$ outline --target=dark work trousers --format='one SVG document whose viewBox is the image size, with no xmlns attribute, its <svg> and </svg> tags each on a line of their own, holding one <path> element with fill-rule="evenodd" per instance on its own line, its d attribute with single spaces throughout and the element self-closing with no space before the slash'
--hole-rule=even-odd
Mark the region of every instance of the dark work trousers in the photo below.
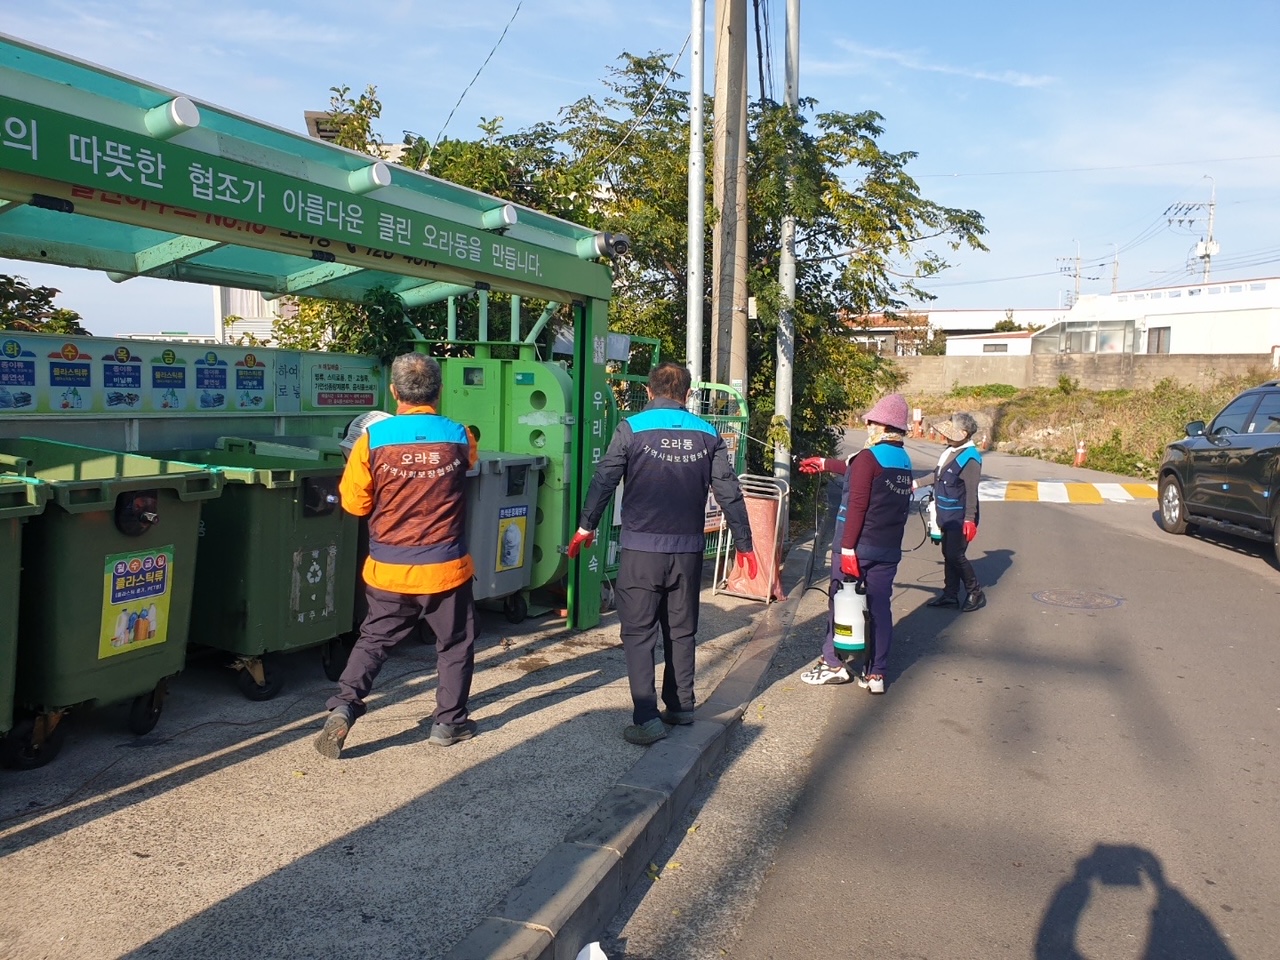
<svg viewBox="0 0 1280 960">
<path fill-rule="evenodd" d="M 660 554 L 624 549 L 621 553 L 620 564 L 615 593 L 633 705 L 633 724 L 643 724 L 659 717 L 655 687 L 655 648 L 660 635 L 662 640 L 664 661 L 662 700 L 667 709 L 677 711 L 694 710 L 695 640 L 698 621 L 703 555 L 699 553 Z"/>
<path fill-rule="evenodd" d="M 412 635 L 422 619 L 436 636 L 437 682 L 435 721 L 453 726 L 461 725 L 468 719 L 467 702 L 474 671 L 475 613 L 471 579 L 459 586 L 440 594 L 406 595 L 366 586 L 368 611 L 361 625 L 358 639 L 339 682 L 339 692 L 327 701 L 328 710 L 346 706 L 357 719 L 366 712 L 365 699 L 393 646 Z"/>
<path fill-rule="evenodd" d="M 893 637 L 893 622 L 891 604 L 893 586 L 898 566 L 897 562 L 864 561 L 859 565 L 866 585 L 868 606 L 871 620 L 869 634 L 872 648 L 868 653 L 867 675 L 885 676 Z"/>
<path fill-rule="evenodd" d="M 972 594 L 980 589 L 973 567 L 966 554 L 968 544 L 963 533 L 963 517 L 943 519 L 940 515 L 939 523 L 942 533 L 941 545 L 944 561 L 944 587 L 943 592 L 946 597 L 958 599 L 960 582 L 964 583 L 966 594 Z"/>
</svg>

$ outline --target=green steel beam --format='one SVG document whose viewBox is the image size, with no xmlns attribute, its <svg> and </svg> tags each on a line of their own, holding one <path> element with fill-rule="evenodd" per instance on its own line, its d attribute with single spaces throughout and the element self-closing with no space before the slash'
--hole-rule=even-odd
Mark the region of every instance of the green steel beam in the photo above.
<svg viewBox="0 0 1280 960">
<path fill-rule="evenodd" d="M 291 274 L 285 279 L 284 290 L 285 294 L 296 294 L 322 286 L 336 280 L 367 272 L 366 267 L 337 263 L 325 263 Z"/>
<path fill-rule="evenodd" d="M 144 275 L 159 271 L 168 266 L 189 260 L 199 255 L 225 246 L 224 242 L 185 236 L 178 236 L 137 252 L 135 272 L 139 275 Z"/>
<path fill-rule="evenodd" d="M 439 282 L 434 282 L 400 291 L 399 295 L 406 306 L 410 308 L 423 306 L 443 301 L 458 295 L 474 293 L 476 289 L 472 286 Z"/>
</svg>

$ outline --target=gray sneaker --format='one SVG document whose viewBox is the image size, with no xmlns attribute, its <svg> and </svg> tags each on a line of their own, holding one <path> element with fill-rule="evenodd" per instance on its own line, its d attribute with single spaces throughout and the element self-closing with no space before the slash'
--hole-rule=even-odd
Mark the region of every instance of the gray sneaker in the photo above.
<svg viewBox="0 0 1280 960">
<path fill-rule="evenodd" d="M 476 734 L 477 726 L 476 721 L 468 719 L 459 725 L 451 725 L 434 721 L 428 741 L 431 745 L 446 747 L 471 738 Z"/>
<path fill-rule="evenodd" d="M 622 734 L 626 741 L 632 744 L 646 746 L 665 738 L 669 734 L 660 716 L 641 725 L 634 724 L 627 726 Z"/>
<path fill-rule="evenodd" d="M 682 725 L 691 725 L 695 719 L 695 713 L 692 709 L 687 711 L 679 710 L 662 709 L 660 712 L 660 718 L 665 724 L 673 726 Z"/>
<path fill-rule="evenodd" d="M 324 725 L 323 729 L 314 741 L 315 748 L 324 757 L 331 760 L 339 759 L 345 739 L 353 722 L 348 710 L 344 708 L 337 708 L 331 712 Z"/>
</svg>

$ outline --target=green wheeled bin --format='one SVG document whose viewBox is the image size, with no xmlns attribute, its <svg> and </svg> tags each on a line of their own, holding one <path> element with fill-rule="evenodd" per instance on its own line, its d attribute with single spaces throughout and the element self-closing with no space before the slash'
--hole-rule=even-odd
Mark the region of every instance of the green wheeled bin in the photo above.
<svg viewBox="0 0 1280 960">
<path fill-rule="evenodd" d="M 4 746 L 8 733 L 14 728 L 14 701 L 20 591 L 22 533 L 27 518 L 42 512 L 50 490 L 39 481 L 20 476 L 0 474 L 0 753 L 7 752 Z M 29 720 L 23 720 L 19 731 L 14 734 L 15 742 L 24 738 L 29 739 L 34 731 L 26 732 L 25 727 Z M 5 469 L 6 463 L 0 462 L 0 471 Z"/>
<path fill-rule="evenodd" d="M 275 655 L 320 646 L 325 673 L 336 681 L 345 665 L 348 648 L 342 638 L 351 631 L 356 575 L 357 520 L 340 508 L 338 489 L 343 462 L 290 459 L 226 449 L 168 451 L 152 455 L 201 465 L 219 472 L 224 481 L 222 497 L 205 505 L 197 556 L 190 642 L 231 653 L 241 691 L 251 700 L 267 700 L 282 689 L 282 673 Z"/>
<path fill-rule="evenodd" d="M 29 518 L 23 542 L 14 715 L 25 719 L 6 737 L 6 762 L 19 767 L 36 767 L 51 760 L 61 742 L 60 720 L 72 706 L 131 702 L 129 727 L 138 736 L 153 729 L 160 715 L 169 679 L 181 671 L 185 663 L 201 504 L 221 494 L 222 476 L 202 467 L 40 439 L 0 440 L 0 463 L 48 486 L 50 499 L 43 512 Z"/>
</svg>

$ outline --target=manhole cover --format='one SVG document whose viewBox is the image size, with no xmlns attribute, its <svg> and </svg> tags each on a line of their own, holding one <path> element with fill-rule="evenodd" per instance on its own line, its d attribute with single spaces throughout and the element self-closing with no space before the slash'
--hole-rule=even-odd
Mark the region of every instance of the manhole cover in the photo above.
<svg viewBox="0 0 1280 960">
<path fill-rule="evenodd" d="M 1032 594 L 1035 600 L 1045 604 L 1078 609 L 1108 609 L 1118 607 L 1123 601 L 1119 598 L 1104 594 L 1084 591 L 1064 590 L 1047 590 Z"/>
</svg>

